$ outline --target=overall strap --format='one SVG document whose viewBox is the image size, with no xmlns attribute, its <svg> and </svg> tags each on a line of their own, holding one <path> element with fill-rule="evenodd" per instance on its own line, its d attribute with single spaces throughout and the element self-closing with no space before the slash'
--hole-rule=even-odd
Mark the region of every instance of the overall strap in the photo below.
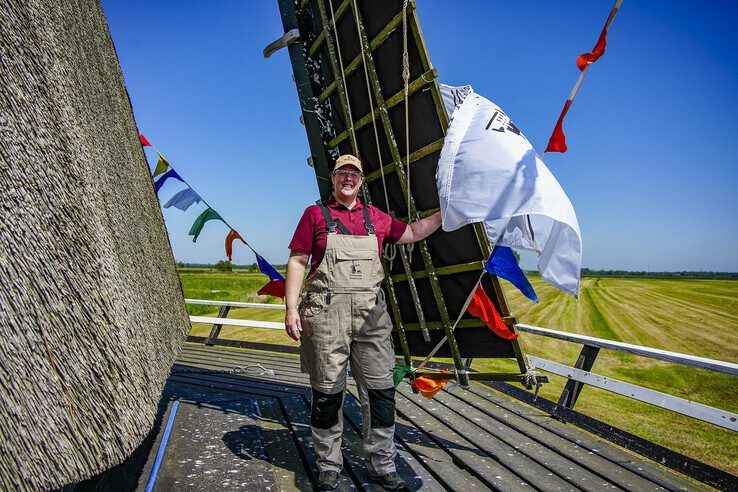
<svg viewBox="0 0 738 492">
<path fill-rule="evenodd" d="M 374 233 L 374 228 L 372 222 L 371 224 L 369 209 L 369 205 L 364 204 L 363 207 L 364 222 L 366 230 L 369 235 L 373 235 Z"/>
<path fill-rule="evenodd" d="M 346 235 L 350 235 L 350 233 L 343 223 L 338 219 L 333 219 L 330 214 L 329 210 L 322 201 L 318 200 L 316 203 L 320 208 L 326 222 L 328 233 L 336 233 L 336 227 L 342 233 Z"/>
</svg>

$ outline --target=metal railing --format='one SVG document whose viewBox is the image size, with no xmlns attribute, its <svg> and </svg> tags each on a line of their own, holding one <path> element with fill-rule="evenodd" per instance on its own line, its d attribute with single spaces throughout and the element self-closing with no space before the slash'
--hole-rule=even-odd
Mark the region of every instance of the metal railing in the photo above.
<svg viewBox="0 0 738 492">
<path fill-rule="evenodd" d="M 726 374 L 738 377 L 738 364 L 663 350 L 518 323 L 515 326 L 517 331 L 583 345 L 582 350 L 574 367 L 527 354 L 530 366 L 568 379 L 557 404 L 569 408 L 573 408 L 584 385 L 588 385 L 656 406 L 728 429 L 738 432 L 738 414 L 667 394 L 648 388 L 590 372 L 593 365 L 601 349 L 636 355 L 642 357 Z M 220 306 L 218 317 L 190 316 L 191 323 L 213 323 L 213 328 L 205 343 L 212 346 L 217 339 L 223 325 L 275 329 L 284 329 L 284 323 L 227 318 L 230 308 L 254 308 L 276 310 L 284 310 L 286 306 L 279 304 L 267 304 L 225 301 L 185 299 L 186 304 Z"/>
<path fill-rule="evenodd" d="M 600 350 L 604 349 L 716 372 L 738 376 L 738 364 L 603 339 L 524 324 L 515 324 L 517 331 L 584 345 L 574 367 L 535 356 L 527 355 L 531 366 L 568 379 L 557 404 L 569 408 L 573 408 L 584 385 L 588 385 L 656 406 L 728 429 L 738 432 L 738 414 L 674 396 L 641 386 L 611 378 L 590 372 Z"/>
<path fill-rule="evenodd" d="M 185 304 L 216 306 L 220 307 L 217 317 L 196 316 L 192 315 L 189 316 L 191 323 L 200 323 L 213 324 L 211 331 L 205 342 L 206 345 L 214 345 L 219 336 L 223 325 L 245 327 L 275 329 L 284 329 L 284 323 L 239 319 L 227 318 L 229 312 L 231 308 L 254 308 L 274 310 L 285 310 L 284 304 L 271 304 L 253 303 L 230 301 L 222 301 L 189 299 L 185 298 Z"/>
</svg>

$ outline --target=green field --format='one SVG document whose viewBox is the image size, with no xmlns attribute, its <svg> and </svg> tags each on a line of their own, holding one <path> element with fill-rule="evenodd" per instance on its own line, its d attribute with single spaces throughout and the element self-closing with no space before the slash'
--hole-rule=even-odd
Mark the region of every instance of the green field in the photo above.
<svg viewBox="0 0 738 492">
<path fill-rule="evenodd" d="M 537 277 L 532 277 L 531 281 L 541 301 L 533 304 L 513 288 L 505 287 L 511 312 L 523 323 L 738 363 L 738 281 L 714 280 L 619 278 L 583 278 L 579 301 L 560 292 Z M 576 410 L 738 475 L 738 440 L 733 432 L 595 388 L 585 387 L 576 405 Z M 738 413 L 738 394 L 735 377 L 602 350 L 594 366 L 593 372 Z M 226 273 L 192 269 L 180 272 L 185 295 L 189 298 L 278 303 L 280 299 L 256 296 L 256 292 L 267 280 L 262 274 Z M 582 346 L 523 333 L 521 340 L 526 353 L 571 365 L 575 362 Z M 282 331 L 224 327 L 220 337 L 295 345 Z M 283 321 L 283 311 L 253 309 L 233 309 L 228 317 Z M 543 397 L 557 401 L 565 381 L 554 375 L 541 391 Z M 508 361 L 475 360 L 472 367 L 479 370 L 496 369 L 512 371 L 516 366 Z M 216 315 L 218 308 L 190 305 L 187 312 L 199 315 Z M 195 324 L 192 335 L 206 336 L 212 326 Z"/>
</svg>

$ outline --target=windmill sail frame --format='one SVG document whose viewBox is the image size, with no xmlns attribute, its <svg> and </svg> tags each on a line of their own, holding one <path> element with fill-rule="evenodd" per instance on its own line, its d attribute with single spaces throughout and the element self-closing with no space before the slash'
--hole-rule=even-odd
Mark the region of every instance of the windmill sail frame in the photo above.
<svg viewBox="0 0 738 492">
<path fill-rule="evenodd" d="M 340 154 L 352 153 L 362 160 L 365 173 L 363 192 L 365 201 L 406 222 L 427 216 L 439 210 L 435 173 L 448 122 L 437 79 L 437 71 L 431 64 L 413 1 L 325 0 L 278 0 L 285 33 L 298 29 L 300 35 L 288 47 L 311 153 L 308 161 L 314 168 L 321 197 L 326 198 L 332 193 L 330 175 L 335 160 Z M 525 381 L 527 363 L 518 340 L 505 340 L 493 334 L 482 321 L 465 313 L 454 329 L 454 325 L 492 250 L 481 224 L 472 224 L 451 232 L 440 231 L 415 244 L 415 252 L 398 246 L 399 261 L 390 262 L 383 258 L 385 274 L 384 288 L 395 328 L 395 347 L 409 365 L 413 356 L 427 356 L 444 336 L 449 340 L 435 356 L 452 358 L 460 384 L 467 385 L 469 378 L 465 362 L 473 358 L 513 358 L 517 360 L 520 374 L 474 374 L 472 379 Z M 510 330 L 514 332 L 515 318 L 510 314 L 504 293 L 496 277 L 484 273 L 481 284 Z M 404 42 L 407 46 L 410 74 L 407 87 L 409 119 L 405 117 L 405 93 L 402 72 Z M 409 150 L 404 145 L 406 127 L 410 134 Z M 409 153 L 409 178 L 406 166 Z"/>
</svg>

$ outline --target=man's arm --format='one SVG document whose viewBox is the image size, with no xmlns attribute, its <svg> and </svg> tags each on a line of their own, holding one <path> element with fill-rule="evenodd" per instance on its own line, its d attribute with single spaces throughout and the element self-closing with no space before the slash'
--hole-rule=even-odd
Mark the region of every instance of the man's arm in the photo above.
<svg viewBox="0 0 738 492">
<path fill-rule="evenodd" d="M 400 239 L 397 242 L 397 244 L 405 244 L 415 242 L 424 239 L 438 229 L 441 224 L 441 219 L 440 212 L 437 212 L 427 217 L 408 225 Z"/>
<path fill-rule="evenodd" d="M 309 255 L 303 253 L 291 252 L 287 265 L 287 269 L 285 283 L 285 303 L 286 307 L 285 324 L 285 328 L 288 335 L 295 340 L 299 340 L 302 329 L 297 309 L 297 304 L 306 266 L 308 261 Z"/>
</svg>

